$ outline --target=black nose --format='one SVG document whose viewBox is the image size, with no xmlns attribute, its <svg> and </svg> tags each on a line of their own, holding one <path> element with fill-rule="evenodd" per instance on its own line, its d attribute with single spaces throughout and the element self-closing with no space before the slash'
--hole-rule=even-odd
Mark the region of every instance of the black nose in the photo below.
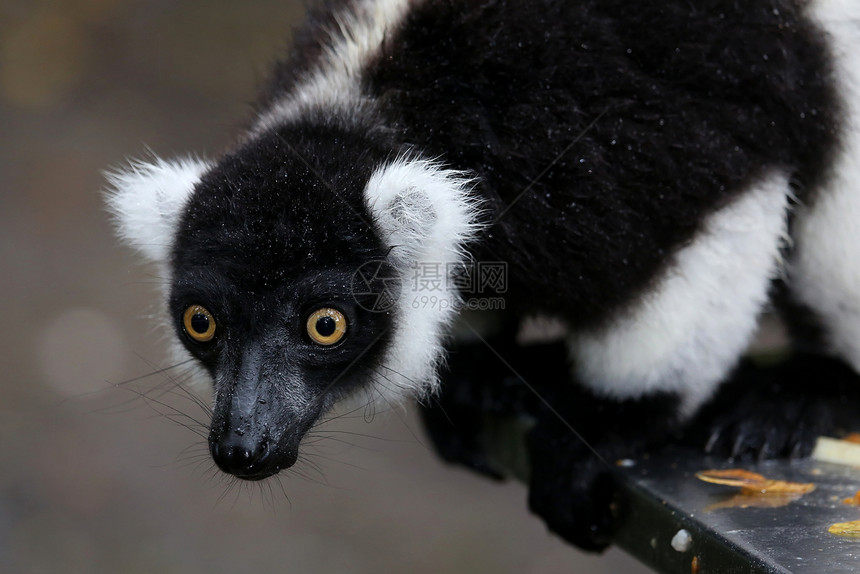
<svg viewBox="0 0 860 574">
<path fill-rule="evenodd" d="M 209 444 L 211 454 L 218 467 L 223 471 L 241 478 L 251 480 L 257 480 L 265 478 L 274 474 L 278 471 L 277 467 L 272 467 L 268 464 L 269 454 L 268 442 L 254 437 L 246 438 L 233 432 L 229 432 L 215 441 L 211 437 Z"/>
</svg>

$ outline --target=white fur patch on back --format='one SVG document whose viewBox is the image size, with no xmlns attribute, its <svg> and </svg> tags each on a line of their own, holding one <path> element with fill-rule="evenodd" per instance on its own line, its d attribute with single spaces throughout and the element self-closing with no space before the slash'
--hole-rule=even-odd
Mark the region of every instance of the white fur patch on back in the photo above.
<svg viewBox="0 0 860 574">
<path fill-rule="evenodd" d="M 338 28 L 329 32 L 331 39 L 317 68 L 307 75 L 294 91 L 284 97 L 261 115 L 253 131 L 260 133 L 316 109 L 339 110 L 351 114 L 360 113 L 366 98 L 361 93 L 360 81 L 363 69 L 379 51 L 381 45 L 385 39 L 402 21 L 409 8 L 417 0 L 359 0 L 350 11 L 343 11 L 336 15 Z"/>
<path fill-rule="evenodd" d="M 657 391 L 677 392 L 682 398 L 682 414 L 689 415 L 707 398 L 733 367 L 755 332 L 758 316 L 766 302 L 770 283 L 779 271 L 780 249 L 785 240 L 788 180 L 784 173 L 772 173 L 741 194 L 732 204 L 709 216 L 704 228 L 694 240 L 675 254 L 671 266 L 652 291 L 633 307 L 618 315 L 606 328 L 571 335 L 569 343 L 577 378 L 599 395 L 622 399 L 636 398 Z"/>
<path fill-rule="evenodd" d="M 832 175 L 811 205 L 798 208 L 794 234 L 797 244 L 789 269 L 792 293 L 817 314 L 826 330 L 828 350 L 848 361 L 856 370 L 860 371 L 860 49 L 860 3 L 856 0 L 815 0 L 809 7 L 811 15 L 828 34 L 829 45 L 835 60 L 835 77 L 844 108 L 842 146 L 835 160 Z"/>
<path fill-rule="evenodd" d="M 392 248 L 388 258 L 400 272 L 401 294 L 395 308 L 395 332 L 377 381 L 378 392 L 385 398 L 395 400 L 409 394 L 420 395 L 438 388 L 437 369 L 443 357 L 443 340 L 457 312 L 460 295 L 452 288 L 445 288 L 433 293 L 433 302 L 425 301 L 414 288 L 416 276 L 424 270 L 431 269 L 447 274 L 468 261 L 464 246 L 478 231 L 479 204 L 470 194 L 472 180 L 462 173 L 446 169 L 431 161 L 404 156 L 377 169 L 367 184 L 365 198 L 368 208 L 381 232 L 384 244 Z"/>
<path fill-rule="evenodd" d="M 201 177 L 211 167 L 205 161 L 187 158 L 170 161 L 155 158 L 152 163 L 135 160 L 130 162 L 127 168 L 106 173 L 109 185 L 106 198 L 107 206 L 116 224 L 120 238 L 127 244 L 135 248 L 152 262 L 165 263 L 173 243 L 178 218 L 188 198 Z"/>
</svg>

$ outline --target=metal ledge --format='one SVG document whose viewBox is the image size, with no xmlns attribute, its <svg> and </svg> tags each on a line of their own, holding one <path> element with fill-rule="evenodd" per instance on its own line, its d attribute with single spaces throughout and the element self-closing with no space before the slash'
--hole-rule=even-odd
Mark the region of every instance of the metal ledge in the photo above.
<svg viewBox="0 0 860 574">
<path fill-rule="evenodd" d="M 860 572 L 860 539 L 843 538 L 829 533 L 827 528 L 833 523 L 860 520 L 860 508 L 843 504 L 843 499 L 853 496 L 860 488 L 860 469 L 812 460 L 788 461 L 769 461 L 758 464 L 731 465 L 723 459 L 708 458 L 687 450 L 670 449 L 653 457 L 637 461 L 629 468 L 620 468 L 617 474 L 621 500 L 622 513 L 615 541 L 623 549 L 658 572 L 691 574 L 720 573 L 840 574 Z M 702 482 L 694 476 L 697 471 L 714 468 L 728 468 L 738 465 L 773 479 L 815 483 L 817 489 L 784 506 L 775 508 L 747 507 L 720 507 L 737 494 L 737 489 Z M 688 548 L 676 541 L 677 550 L 671 541 L 682 528 L 689 534 Z"/>
</svg>

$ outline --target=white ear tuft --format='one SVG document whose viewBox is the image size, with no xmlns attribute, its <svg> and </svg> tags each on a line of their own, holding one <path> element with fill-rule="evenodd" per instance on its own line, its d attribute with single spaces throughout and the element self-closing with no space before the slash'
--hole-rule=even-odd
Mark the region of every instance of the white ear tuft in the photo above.
<svg viewBox="0 0 860 574">
<path fill-rule="evenodd" d="M 179 216 L 188 198 L 201 177 L 211 166 L 202 160 L 189 158 L 167 161 L 155 157 L 152 163 L 136 160 L 130 161 L 128 167 L 105 173 L 109 186 L 106 199 L 107 206 L 114 219 L 120 238 L 129 245 L 135 248 L 151 261 L 159 263 L 166 262 L 171 249 Z"/>
<path fill-rule="evenodd" d="M 396 400 L 405 394 L 422 395 L 438 390 L 437 368 L 443 359 L 443 341 L 459 307 L 460 295 L 455 288 L 446 286 L 433 295 L 432 302 L 411 285 L 420 270 L 433 269 L 448 277 L 468 263 L 467 243 L 480 231 L 481 204 L 470 191 L 475 181 L 464 173 L 445 169 L 436 162 L 405 156 L 381 167 L 373 174 L 364 192 L 368 208 L 380 230 L 384 244 L 391 249 L 388 258 L 398 270 L 402 289 L 395 309 L 397 316 L 393 343 L 379 369 L 376 392 L 390 400 Z"/>
<path fill-rule="evenodd" d="M 432 161 L 401 156 L 393 162 L 382 167 L 375 172 L 368 183 L 365 194 L 369 209 L 383 234 L 386 244 L 393 248 L 391 258 L 401 263 L 412 264 L 420 261 L 451 262 L 460 259 L 464 244 L 474 236 L 478 229 L 479 205 L 470 192 L 474 181 L 462 172 L 446 169 Z"/>
</svg>

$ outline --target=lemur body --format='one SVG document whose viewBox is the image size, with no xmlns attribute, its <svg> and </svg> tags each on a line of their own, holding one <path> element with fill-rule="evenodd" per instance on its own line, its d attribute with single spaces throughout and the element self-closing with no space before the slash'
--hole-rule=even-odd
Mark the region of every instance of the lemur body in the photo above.
<svg viewBox="0 0 860 574">
<path fill-rule="evenodd" d="M 169 278 L 168 309 L 183 354 L 193 356 L 216 389 L 209 447 L 219 467 L 244 479 L 262 479 L 295 463 L 303 436 L 340 397 L 365 393 L 368 399 L 431 396 L 458 378 L 456 362 L 441 370 L 447 352 L 459 348 L 447 336 L 465 292 L 448 293 L 451 305 L 423 307 L 409 290 L 417 269 L 432 265 L 446 272 L 486 261 L 507 265 L 504 330 L 481 335 L 525 378 L 541 376 L 529 353 L 556 367 L 549 394 L 575 389 L 593 409 L 570 410 L 571 423 L 613 454 L 640 432 L 634 425 L 604 433 L 600 409 L 624 408 L 628 417 L 661 437 L 692 417 L 729 376 L 755 331 L 776 281 L 784 308 L 802 309 L 804 342 L 860 371 L 860 116 L 860 6 L 849 0 L 662 1 L 634 6 L 620 0 L 463 1 L 423 0 L 352 0 L 320 7 L 297 33 L 292 54 L 277 67 L 240 142 L 216 161 L 193 159 L 139 163 L 111 177 L 115 189 L 109 200 L 123 237 L 162 267 Z M 571 453 L 571 474 L 549 487 L 532 477 L 532 505 L 557 531 L 585 547 L 596 547 L 588 490 L 596 471 Z M 569 331 L 563 346 L 522 349 L 512 342 L 519 322 L 535 314 L 559 319 Z M 401 284 L 400 298 L 383 309 L 363 304 L 356 292 L 356 272 L 368 263 L 376 266 L 363 287 L 378 294 L 394 279 Z M 472 377 L 493 377 L 496 353 L 466 351 Z M 570 515 L 554 516 L 546 498 L 571 492 Z M 532 448 L 535 468 L 547 468 L 539 448 Z"/>
</svg>

